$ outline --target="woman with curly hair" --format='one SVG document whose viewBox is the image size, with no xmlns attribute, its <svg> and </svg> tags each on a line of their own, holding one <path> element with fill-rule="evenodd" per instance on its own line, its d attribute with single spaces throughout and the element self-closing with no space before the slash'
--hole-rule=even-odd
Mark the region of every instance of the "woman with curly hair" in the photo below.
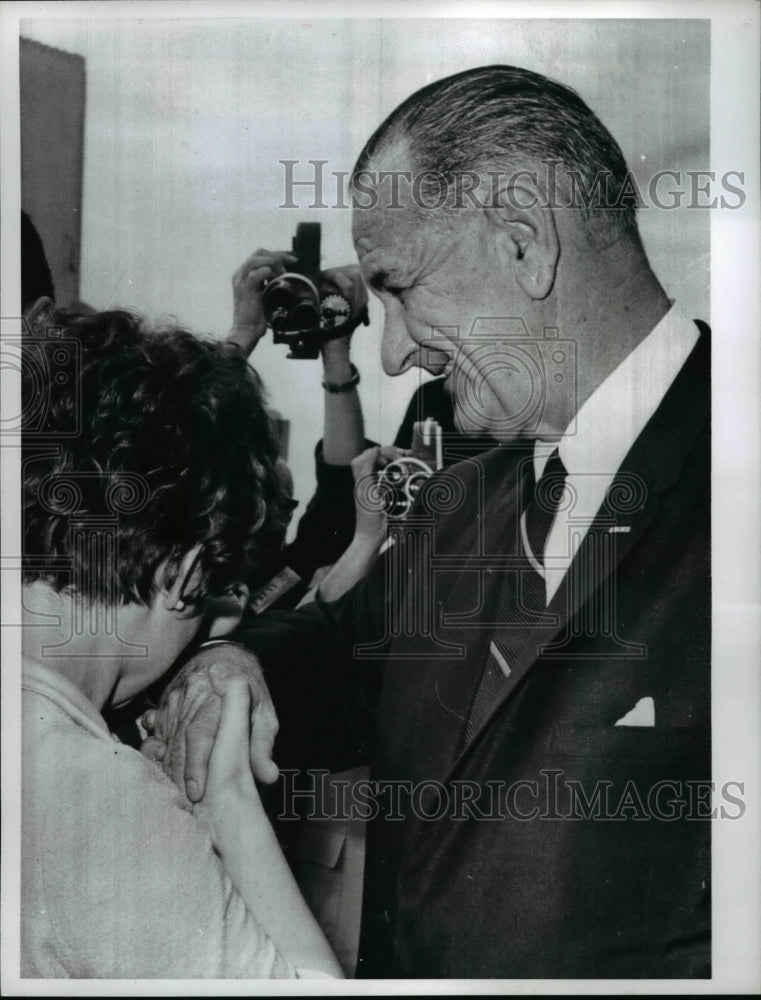
<svg viewBox="0 0 761 1000">
<path fill-rule="evenodd" d="M 204 797 L 195 805 L 148 759 L 113 739 L 102 715 L 125 704 L 164 674 L 196 634 L 209 601 L 232 591 L 265 563 L 281 543 L 287 508 L 276 467 L 277 451 L 258 378 L 238 351 L 176 329 L 151 331 L 129 313 L 112 312 L 83 317 L 59 316 L 43 337 L 29 337 L 23 349 L 24 443 L 23 464 L 24 603 L 22 809 L 22 976 L 31 977 L 116 978 L 255 978 L 342 974 L 296 887 L 263 810 L 249 764 L 250 693 L 221 669 L 210 674 L 223 708 Z"/>
</svg>

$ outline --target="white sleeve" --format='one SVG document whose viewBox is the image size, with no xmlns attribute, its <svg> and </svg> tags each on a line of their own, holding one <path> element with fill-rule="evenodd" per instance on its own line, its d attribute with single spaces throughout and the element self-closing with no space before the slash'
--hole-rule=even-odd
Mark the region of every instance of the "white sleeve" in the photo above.
<svg viewBox="0 0 761 1000">
<path fill-rule="evenodd" d="M 182 795 L 157 767 L 130 748 L 93 740 L 83 761 L 81 740 L 68 749 L 81 757 L 66 769 L 66 785 L 72 798 L 65 809 L 45 812 L 58 826 L 47 833 L 43 864 L 44 893 L 58 940 L 56 945 L 70 975 L 76 978 L 277 978 L 297 975 L 247 908 L 225 872 L 203 824 L 185 807 Z"/>
</svg>

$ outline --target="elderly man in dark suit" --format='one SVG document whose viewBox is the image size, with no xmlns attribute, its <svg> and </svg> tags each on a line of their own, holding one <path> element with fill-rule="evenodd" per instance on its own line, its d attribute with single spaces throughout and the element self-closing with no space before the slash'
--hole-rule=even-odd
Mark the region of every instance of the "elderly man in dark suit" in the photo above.
<svg viewBox="0 0 761 1000">
<path fill-rule="evenodd" d="M 215 658 L 247 671 L 264 707 L 268 685 L 281 724 L 276 753 L 280 766 L 341 768 L 364 758 L 373 766 L 359 975 L 377 977 L 697 977 L 710 975 L 710 839 L 706 798 L 710 777 L 710 440 L 708 332 L 669 301 L 640 244 L 627 166 L 613 137 L 574 92 L 532 72 L 495 65 L 433 83 L 399 106 L 368 141 L 354 172 L 354 235 L 363 275 L 384 305 L 383 361 L 389 375 L 418 365 L 448 378 L 461 431 L 490 433 L 502 446 L 482 455 L 471 455 L 430 481 L 408 521 L 392 530 L 395 542 L 367 578 L 338 602 L 247 621 L 233 645 L 206 649 L 186 670 L 157 723 L 158 737 L 172 735 L 164 765 L 198 797 L 216 709 L 204 695 L 204 672 Z M 269 735 L 255 718 L 253 761 L 265 771 Z"/>
</svg>

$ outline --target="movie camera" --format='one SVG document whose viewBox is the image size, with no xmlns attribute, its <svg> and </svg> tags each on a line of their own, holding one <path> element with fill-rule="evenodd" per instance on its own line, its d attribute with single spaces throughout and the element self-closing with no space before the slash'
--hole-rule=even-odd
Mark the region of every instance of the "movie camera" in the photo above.
<svg viewBox="0 0 761 1000">
<path fill-rule="evenodd" d="M 263 302 L 268 322 L 273 331 L 274 342 L 286 344 L 290 349 L 289 358 L 312 359 L 318 357 L 321 344 L 346 334 L 351 318 L 352 307 L 337 285 L 320 271 L 321 245 L 321 223 L 298 223 L 296 233 L 292 240 L 292 249 L 297 261 L 289 271 L 270 281 L 264 290 Z M 355 320 L 368 324 L 367 308 Z"/>
</svg>

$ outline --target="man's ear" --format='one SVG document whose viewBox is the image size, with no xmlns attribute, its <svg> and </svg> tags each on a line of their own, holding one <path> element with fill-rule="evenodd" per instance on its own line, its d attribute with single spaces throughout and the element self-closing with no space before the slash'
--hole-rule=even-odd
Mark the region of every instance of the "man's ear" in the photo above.
<svg viewBox="0 0 761 1000">
<path fill-rule="evenodd" d="M 186 611 L 186 600 L 183 595 L 193 592 L 200 579 L 200 569 L 197 564 L 202 546 L 198 544 L 184 554 L 180 562 L 173 582 L 168 586 L 165 581 L 166 564 L 162 564 L 157 571 L 156 577 L 158 596 L 166 610 L 181 612 Z"/>
<path fill-rule="evenodd" d="M 497 235 L 501 251 L 509 256 L 512 269 L 518 284 L 528 297 L 537 300 L 547 298 L 554 285 L 560 249 L 554 214 L 552 209 L 541 204 L 541 196 L 533 187 L 512 182 L 499 190 L 497 195 L 485 209 L 489 224 L 497 229 Z"/>
</svg>

